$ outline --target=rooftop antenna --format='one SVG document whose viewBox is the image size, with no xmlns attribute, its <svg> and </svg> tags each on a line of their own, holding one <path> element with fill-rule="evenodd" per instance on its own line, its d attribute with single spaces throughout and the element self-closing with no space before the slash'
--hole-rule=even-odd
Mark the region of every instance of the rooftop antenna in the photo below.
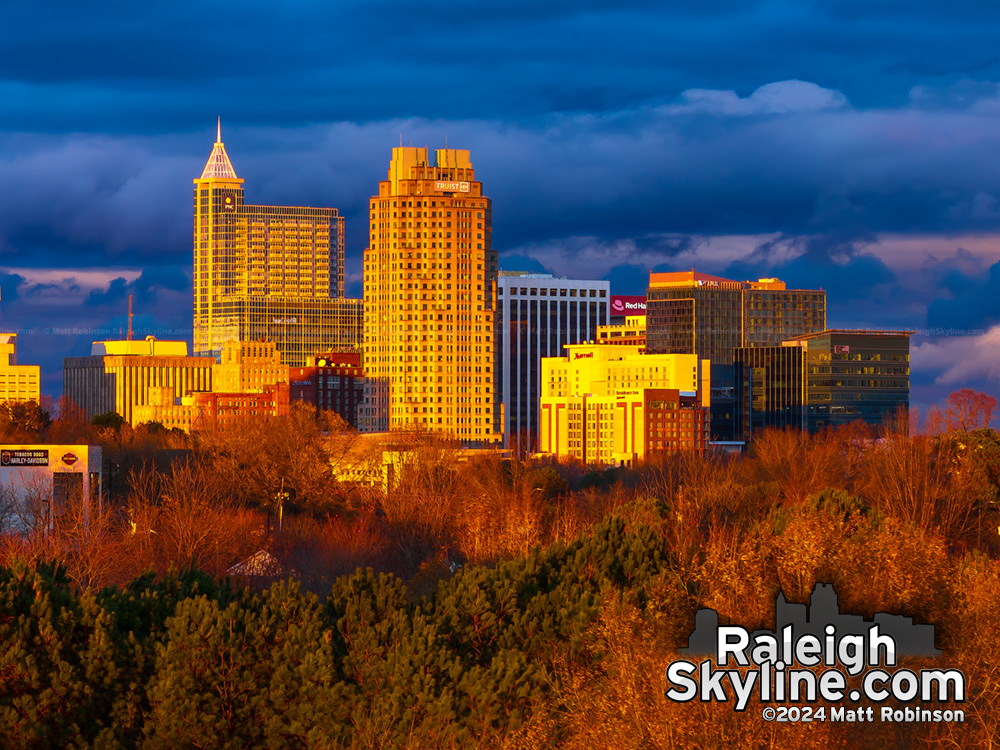
<svg viewBox="0 0 1000 750">
<path fill-rule="evenodd" d="M 127 340 L 132 342 L 133 338 L 133 295 L 129 293 L 128 306 L 128 327 Z"/>
<path fill-rule="evenodd" d="M 400 147 L 403 147 L 403 135 L 401 131 L 400 136 Z"/>
<path fill-rule="evenodd" d="M 221 143 L 221 116 L 219 116 L 217 122 L 217 136 L 216 143 Z"/>
</svg>

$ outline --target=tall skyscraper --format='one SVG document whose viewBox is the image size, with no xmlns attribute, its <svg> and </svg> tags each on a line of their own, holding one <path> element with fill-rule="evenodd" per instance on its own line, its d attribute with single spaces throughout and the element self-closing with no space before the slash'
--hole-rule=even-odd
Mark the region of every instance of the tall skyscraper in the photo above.
<svg viewBox="0 0 1000 750">
<path fill-rule="evenodd" d="M 543 357 L 562 357 L 564 345 L 582 343 L 596 339 L 599 326 L 608 324 L 610 281 L 557 278 L 549 274 L 501 272 L 498 281 L 496 367 L 497 399 L 503 406 L 503 432 L 506 446 L 532 451 L 538 449 L 539 403 L 541 388 L 541 362 Z"/>
<path fill-rule="evenodd" d="M 312 353 L 360 345 L 362 308 L 359 300 L 344 299 L 344 221 L 336 209 L 250 205 L 244 203 L 243 179 L 238 178 L 221 140 L 221 127 L 201 177 L 194 180 L 194 354 L 219 357 L 227 341 L 274 341 L 285 365 L 301 366 Z"/>
<path fill-rule="evenodd" d="M 361 428 L 373 432 L 413 425 L 447 434 L 472 445 L 498 440 L 498 411 L 494 396 L 494 319 L 497 258 L 491 244 L 492 206 L 475 177 L 468 150 L 438 149 L 432 165 L 426 148 L 394 148 L 387 179 L 380 182 L 378 194 L 370 199 L 370 246 L 364 254 L 364 298 L 366 314 L 364 354 L 366 393 Z"/>
</svg>

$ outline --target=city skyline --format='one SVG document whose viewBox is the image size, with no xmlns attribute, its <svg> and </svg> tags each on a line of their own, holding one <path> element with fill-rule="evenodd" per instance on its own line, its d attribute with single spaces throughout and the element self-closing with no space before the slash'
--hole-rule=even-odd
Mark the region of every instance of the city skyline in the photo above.
<svg viewBox="0 0 1000 750">
<path fill-rule="evenodd" d="M 262 8 L 248 7 L 224 45 L 211 49 L 208 68 L 178 59 L 199 39 L 191 7 L 137 9 L 127 17 L 102 7 L 86 18 L 70 5 L 47 24 L 32 24 L 29 6 L 0 10 L 6 33 L 0 76 L 8 111 L 0 132 L 0 303 L 0 327 L 20 331 L 21 361 L 42 365 L 43 393 L 57 394 L 61 357 L 86 354 L 90 343 L 124 331 L 127 294 L 136 295 L 136 329 L 162 331 L 163 338 L 190 337 L 190 179 L 200 171 L 219 114 L 253 204 L 337 206 L 346 218 L 346 293 L 359 298 L 367 205 L 392 146 L 445 143 L 470 151 L 496 205 L 494 242 L 502 269 L 545 271 L 574 278 L 610 278 L 613 294 L 642 293 L 650 271 L 698 270 L 731 278 L 781 277 L 791 286 L 827 290 L 830 326 L 900 328 L 968 334 L 913 337 L 913 404 L 923 408 L 964 385 L 996 393 L 1000 308 L 993 302 L 1000 279 L 999 67 L 991 50 L 998 15 L 987 8 L 956 13 L 913 5 L 796 9 L 759 5 L 701 9 L 593 4 L 539 8 L 487 5 L 444 22 L 460 42 L 455 55 L 442 55 L 417 42 L 430 20 L 397 8 L 387 29 L 381 12 L 353 5 L 316 12 L 315 39 L 334 34 L 341 45 L 300 44 L 282 60 L 249 56 Z M 416 84 L 433 69 L 457 82 L 428 99 Z M 283 38 L 297 27 L 298 11 L 271 16 L 265 28 Z M 396 42 L 393 55 L 377 55 L 372 40 L 386 30 Z M 520 31 L 514 48 L 488 29 Z M 262 87 L 275 93 L 263 108 Z"/>
</svg>

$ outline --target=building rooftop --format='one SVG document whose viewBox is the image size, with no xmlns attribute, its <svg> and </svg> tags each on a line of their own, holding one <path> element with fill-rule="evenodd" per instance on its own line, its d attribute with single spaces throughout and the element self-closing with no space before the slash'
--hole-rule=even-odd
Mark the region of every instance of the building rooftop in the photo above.
<svg viewBox="0 0 1000 750">
<path fill-rule="evenodd" d="M 650 272 L 649 288 L 666 287 L 718 287 L 726 289 L 753 289 L 786 290 L 786 283 L 774 277 L 760 278 L 756 280 L 737 281 L 699 272 L 692 269 L 690 271 L 672 272 Z"/>
<path fill-rule="evenodd" d="M 91 356 L 176 356 L 183 357 L 188 356 L 187 341 L 161 341 L 151 337 L 142 340 L 128 340 L 92 342 Z"/>
<path fill-rule="evenodd" d="M 841 335 L 846 334 L 853 335 L 886 336 L 915 335 L 917 331 L 909 330 L 867 329 L 825 329 L 825 330 L 813 333 L 790 337 L 786 341 L 803 341 L 820 337 L 825 335 L 836 334 Z"/>
<path fill-rule="evenodd" d="M 200 178 L 201 180 L 212 179 L 227 179 L 234 180 L 238 179 L 232 164 L 225 150 L 224 145 L 221 141 L 221 117 L 217 125 L 217 139 Z"/>
</svg>

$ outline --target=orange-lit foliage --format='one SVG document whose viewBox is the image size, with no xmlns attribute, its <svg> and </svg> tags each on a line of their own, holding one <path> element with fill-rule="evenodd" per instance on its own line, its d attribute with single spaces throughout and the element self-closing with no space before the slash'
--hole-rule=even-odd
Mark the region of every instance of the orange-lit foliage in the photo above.
<svg viewBox="0 0 1000 750">
<path fill-rule="evenodd" d="M 996 397 L 967 388 L 963 388 L 948 395 L 945 422 L 948 429 L 965 432 L 987 427 L 997 410 L 998 402 Z"/>
<path fill-rule="evenodd" d="M 422 644 L 452 637 L 461 624 L 484 643 L 509 613 L 486 596 L 518 598 L 502 587 L 475 589 L 476 582 L 503 580 L 506 559 L 555 584 L 559 569 L 539 563 L 538 545 L 579 543 L 611 516 L 650 549 L 631 549 L 632 560 L 668 555 L 641 585 L 624 576 L 599 591 L 580 640 L 561 652 L 535 633 L 521 636 L 545 652 L 503 663 L 513 681 L 544 665 L 546 692 L 518 705 L 522 721 L 476 718 L 464 736 L 428 707 L 412 713 L 411 746 L 541 748 L 761 748 L 984 747 L 995 741 L 1000 719 L 1000 564 L 996 561 L 997 476 L 991 458 L 997 435 L 917 436 L 900 421 L 877 433 L 854 426 L 811 437 L 789 432 L 765 432 L 747 457 L 675 456 L 631 470 L 600 472 L 549 462 L 526 462 L 490 455 L 464 461 L 452 444 L 422 437 L 400 482 L 386 493 L 340 486 L 319 470 L 283 460 L 274 444 L 267 473 L 234 487 L 240 467 L 254 449 L 238 437 L 195 445 L 189 460 L 174 461 L 168 472 L 150 463 L 130 474 L 126 499 L 89 519 L 67 518 L 53 533 L 3 538 L 0 562 L 60 559 L 80 590 L 124 583 L 143 570 L 195 565 L 217 575 L 264 548 L 305 587 L 324 596 L 357 566 L 397 572 L 411 582 L 408 593 L 393 589 L 392 601 L 422 598 L 413 628 L 450 600 L 452 607 Z M 869 616 L 885 610 L 937 625 L 943 665 L 964 670 L 970 692 L 965 724 L 855 725 L 824 723 L 779 726 L 762 721 L 758 705 L 737 714 L 729 704 L 672 704 L 663 697 L 665 668 L 685 643 L 697 607 L 714 607 L 723 621 L 751 627 L 773 626 L 774 597 L 780 589 L 791 601 L 805 602 L 817 581 L 835 584 L 842 610 Z M 423 665 L 426 652 L 409 644 L 401 619 L 381 620 L 370 611 L 352 633 L 359 672 L 395 658 Z M 400 731 L 398 708 L 380 686 L 369 703 L 347 704 L 356 741 L 375 743 Z M 283 476 L 309 499 L 286 512 L 280 531 L 271 508 L 252 509 L 254 492 L 270 493 Z M 583 547 L 572 575 L 588 582 L 598 569 Z M 281 440 L 314 449 L 312 427 L 305 424 Z M 123 452 L 140 437 L 120 437 Z M 398 679 L 376 671 L 374 682 Z"/>
</svg>

